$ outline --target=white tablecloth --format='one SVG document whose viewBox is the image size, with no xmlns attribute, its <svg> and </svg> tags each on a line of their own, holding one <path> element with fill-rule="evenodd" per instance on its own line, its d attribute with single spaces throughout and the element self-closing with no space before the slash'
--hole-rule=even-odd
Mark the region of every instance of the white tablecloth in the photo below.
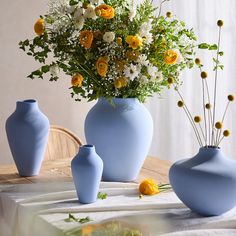
<svg viewBox="0 0 236 236">
<path fill-rule="evenodd" d="M 139 200 L 138 185 L 127 183 L 101 183 L 100 191 L 108 194 L 107 199 L 98 201 L 92 204 L 83 205 L 78 202 L 73 183 L 52 183 L 48 184 L 37 184 L 8 186 L 0 186 L 0 236 L 58 236 L 67 235 L 75 229 L 83 226 L 77 222 L 65 222 L 69 212 L 79 218 L 90 217 L 94 223 L 113 218 L 117 218 L 130 224 L 147 228 L 151 235 L 180 236 L 178 235 L 190 236 L 194 235 L 198 236 L 217 235 L 236 236 L 236 208 L 221 216 L 215 217 L 202 217 L 192 212 L 184 206 L 173 192 L 168 192 L 153 196 L 146 196 Z"/>
</svg>

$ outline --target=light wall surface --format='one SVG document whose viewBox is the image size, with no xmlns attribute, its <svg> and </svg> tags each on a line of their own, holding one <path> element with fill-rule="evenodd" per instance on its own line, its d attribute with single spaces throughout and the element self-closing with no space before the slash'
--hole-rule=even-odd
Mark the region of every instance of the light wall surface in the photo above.
<svg viewBox="0 0 236 236">
<path fill-rule="evenodd" d="M 79 103 L 70 98 L 70 78 L 62 74 L 59 82 L 50 82 L 46 80 L 34 80 L 26 79 L 26 76 L 32 71 L 38 68 L 40 65 L 18 48 L 18 42 L 21 40 L 34 37 L 33 26 L 40 14 L 44 14 L 47 8 L 47 1 L 18 0 L 14 1 L 1 0 L 0 15 L 0 165 L 13 162 L 8 145 L 5 130 L 5 122 L 7 118 L 15 109 L 16 101 L 31 98 L 38 100 L 40 108 L 48 117 L 51 123 L 63 126 L 71 130 L 79 136 L 85 142 L 83 127 L 85 116 L 94 103 L 84 101 Z M 218 18 L 223 18 L 225 21 L 223 40 L 223 49 L 225 53 L 224 61 L 225 69 L 224 73 L 220 73 L 221 83 L 219 91 L 219 100 L 221 103 L 219 106 L 219 116 L 222 112 L 225 104 L 225 97 L 229 91 L 231 93 L 236 93 L 236 86 L 235 79 L 236 69 L 234 60 L 236 48 L 235 44 L 236 34 L 235 28 L 236 22 L 234 15 L 236 8 L 236 1 L 230 0 L 172 0 L 163 7 L 164 11 L 169 10 L 173 11 L 179 18 L 185 20 L 188 26 L 193 27 L 199 36 L 200 41 L 216 42 L 217 32 L 217 27 L 214 25 Z M 177 108 L 176 103 L 179 97 L 171 90 L 164 92 L 162 98 L 155 97 L 147 101 L 146 105 L 153 117 L 154 123 L 154 134 L 153 141 L 150 151 L 150 155 L 158 157 L 162 159 L 174 161 L 184 157 L 189 157 L 197 152 L 198 148 L 190 126 L 183 113 Z M 184 85 L 182 91 L 192 109 L 197 115 L 200 111 L 201 103 L 201 98 L 199 73 L 196 69 L 190 72 L 188 71 L 183 74 Z M 233 134 L 229 141 L 224 143 L 223 146 L 226 153 L 233 158 L 236 151 L 236 128 L 233 122 L 236 118 L 236 106 L 234 105 L 228 115 L 226 122 L 226 126 L 232 130 Z M 212 67 L 211 59 L 205 54 L 200 54 L 205 61 L 208 67 Z M 157 4 L 158 0 L 153 2 Z"/>
</svg>

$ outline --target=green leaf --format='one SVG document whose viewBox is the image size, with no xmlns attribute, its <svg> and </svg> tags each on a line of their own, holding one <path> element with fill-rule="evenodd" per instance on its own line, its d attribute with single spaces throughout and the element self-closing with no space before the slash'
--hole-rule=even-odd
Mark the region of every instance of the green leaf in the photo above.
<svg viewBox="0 0 236 236">
<path fill-rule="evenodd" d="M 45 65 L 44 67 L 43 65 L 41 69 L 43 73 L 45 73 L 49 72 L 50 68 L 50 66 L 49 65 Z"/>
<path fill-rule="evenodd" d="M 217 53 L 221 56 L 225 55 L 224 54 L 224 53 L 225 52 L 221 51 Z"/>
<path fill-rule="evenodd" d="M 211 50 L 217 50 L 218 48 L 218 47 L 215 43 L 214 45 L 210 45 L 208 49 Z"/>
<path fill-rule="evenodd" d="M 84 218 L 78 218 L 73 215 L 70 213 L 69 214 L 68 218 L 67 218 L 63 221 L 68 222 L 78 222 L 82 224 L 87 223 L 91 221 L 93 221 L 88 216 Z"/>
<path fill-rule="evenodd" d="M 206 43 L 202 43 L 198 45 L 198 48 L 201 49 L 208 49 L 210 45 Z"/>
<path fill-rule="evenodd" d="M 97 198 L 102 200 L 106 199 L 108 195 L 106 194 L 108 193 L 105 193 L 99 192 Z"/>
<path fill-rule="evenodd" d="M 78 0 L 70 0 L 69 5 L 72 6 L 77 5 L 78 4 Z"/>
</svg>

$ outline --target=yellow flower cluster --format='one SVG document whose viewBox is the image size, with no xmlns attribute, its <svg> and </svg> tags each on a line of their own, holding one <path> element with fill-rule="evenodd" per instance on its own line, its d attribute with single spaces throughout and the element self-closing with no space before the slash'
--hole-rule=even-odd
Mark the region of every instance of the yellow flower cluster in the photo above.
<svg viewBox="0 0 236 236">
<path fill-rule="evenodd" d="M 44 20 L 40 18 L 40 19 L 37 20 L 34 26 L 34 30 L 37 35 L 40 36 L 44 34 L 45 27 Z"/>
<path fill-rule="evenodd" d="M 136 36 L 130 35 L 126 37 L 126 41 L 129 45 L 129 47 L 133 49 L 137 49 L 142 46 L 143 40 L 140 36 L 134 35 Z"/>
<path fill-rule="evenodd" d="M 101 5 L 97 7 L 96 8 L 95 10 L 97 15 L 100 16 L 105 19 L 113 19 L 115 16 L 115 12 L 114 8 L 108 5 L 104 4 Z"/>
<path fill-rule="evenodd" d="M 82 85 L 82 83 L 84 79 L 82 75 L 81 74 L 77 74 L 73 76 L 71 82 L 72 86 L 75 87 L 81 87 Z"/>
<path fill-rule="evenodd" d="M 105 57 L 101 57 L 97 60 L 96 65 L 97 70 L 98 74 L 102 77 L 105 77 L 106 75 L 108 70 L 108 66 L 109 58 Z"/>
<path fill-rule="evenodd" d="M 128 83 L 126 78 L 125 77 L 121 77 L 117 79 L 114 81 L 114 84 L 115 88 L 120 89 L 127 86 Z"/>
</svg>

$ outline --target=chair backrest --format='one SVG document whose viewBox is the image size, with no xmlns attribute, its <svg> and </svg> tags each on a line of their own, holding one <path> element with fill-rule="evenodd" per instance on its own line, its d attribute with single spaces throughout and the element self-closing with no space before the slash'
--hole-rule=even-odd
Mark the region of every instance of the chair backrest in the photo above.
<svg viewBox="0 0 236 236">
<path fill-rule="evenodd" d="M 82 144 L 82 141 L 74 134 L 70 131 L 63 127 L 62 127 L 55 125 L 51 125 L 50 130 L 49 137 L 44 159 L 45 161 L 50 160 L 55 160 L 74 157 L 78 152 L 79 148 Z"/>
</svg>

